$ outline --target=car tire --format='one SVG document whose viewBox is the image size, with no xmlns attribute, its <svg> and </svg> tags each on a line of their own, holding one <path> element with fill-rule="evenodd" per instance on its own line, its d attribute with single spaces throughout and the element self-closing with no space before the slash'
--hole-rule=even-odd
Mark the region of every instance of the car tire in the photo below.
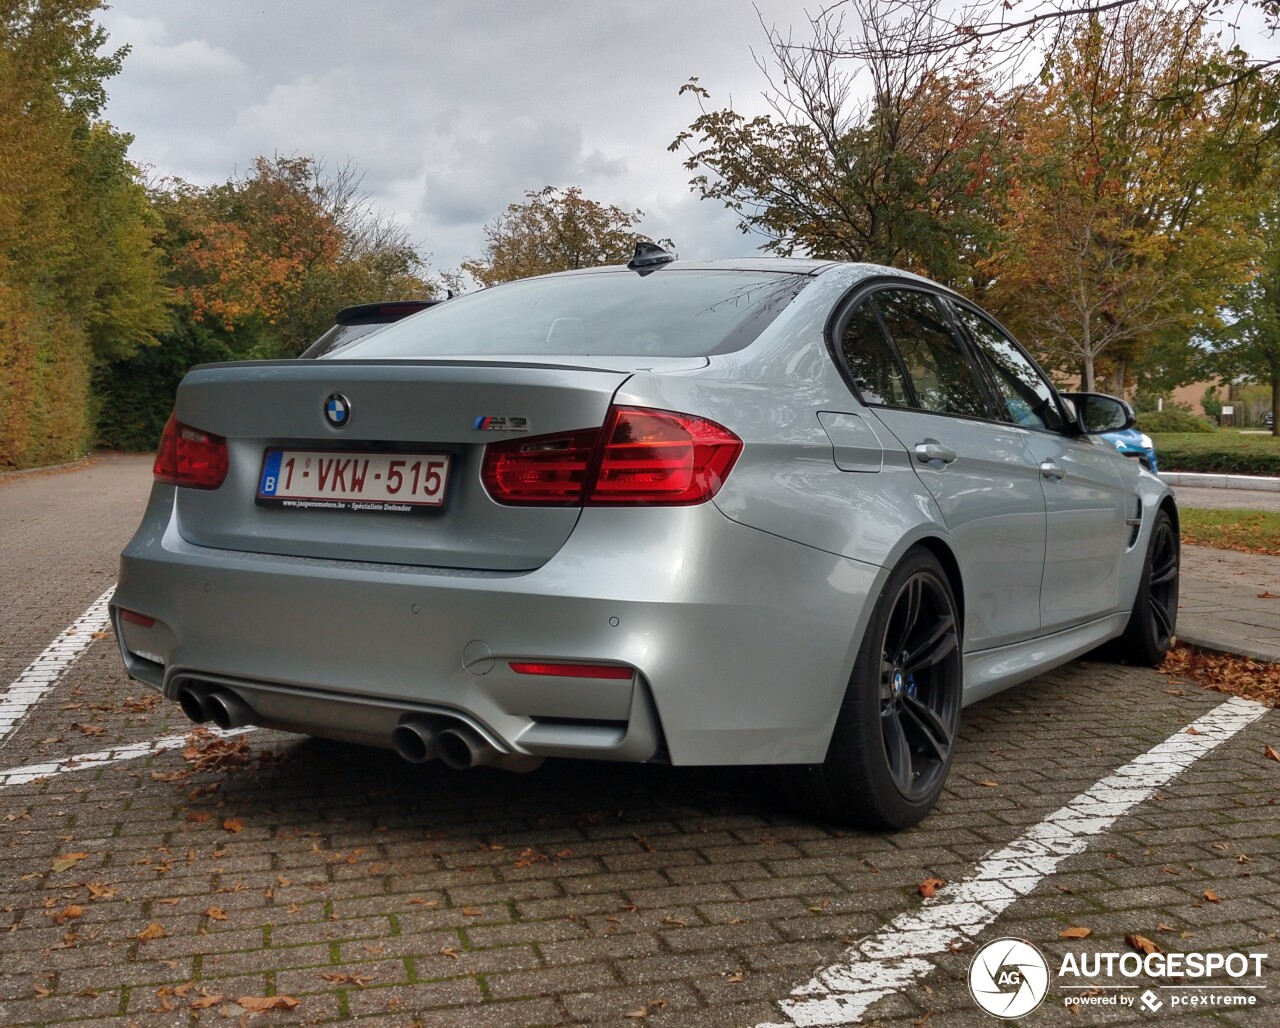
<svg viewBox="0 0 1280 1028">
<path fill-rule="evenodd" d="M 1137 592 L 1128 625 L 1115 650 L 1122 659 L 1134 664 L 1156 666 L 1163 660 L 1174 639 L 1178 606 L 1179 586 L 1180 548 L 1178 534 L 1172 518 L 1166 509 L 1160 507 L 1153 523 Z"/>
<path fill-rule="evenodd" d="M 954 751 L 962 698 L 961 625 L 953 592 L 940 563 L 925 549 L 912 550 L 892 572 L 876 604 L 854 666 L 823 763 L 789 769 L 789 791 L 804 807 L 832 821 L 879 829 L 903 829 L 918 823 L 932 810 L 945 783 Z"/>
</svg>

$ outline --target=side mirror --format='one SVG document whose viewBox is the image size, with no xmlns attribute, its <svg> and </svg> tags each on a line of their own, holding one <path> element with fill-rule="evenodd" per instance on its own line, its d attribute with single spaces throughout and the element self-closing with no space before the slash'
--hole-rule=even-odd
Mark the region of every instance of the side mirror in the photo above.
<svg viewBox="0 0 1280 1028">
<path fill-rule="evenodd" d="M 1081 434 L 1096 434 L 1127 429 L 1135 425 L 1136 417 L 1132 408 L 1125 400 L 1105 394 L 1091 393 L 1064 393 L 1064 397 L 1070 401 L 1075 410 L 1077 426 Z"/>
</svg>

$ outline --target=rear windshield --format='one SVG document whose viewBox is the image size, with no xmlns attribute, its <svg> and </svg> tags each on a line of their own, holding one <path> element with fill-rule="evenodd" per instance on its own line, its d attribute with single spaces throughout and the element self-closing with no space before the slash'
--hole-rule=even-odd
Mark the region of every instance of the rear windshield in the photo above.
<svg viewBox="0 0 1280 1028">
<path fill-rule="evenodd" d="M 495 355 L 553 355 L 698 357 L 739 349 L 750 343 L 797 294 L 810 279 L 796 274 L 725 270 L 679 270 L 667 267 L 645 275 L 628 272 L 591 273 L 515 281 L 453 299 L 423 315 L 412 316 L 350 345 L 331 350 L 325 357 L 372 358 Z"/>
</svg>

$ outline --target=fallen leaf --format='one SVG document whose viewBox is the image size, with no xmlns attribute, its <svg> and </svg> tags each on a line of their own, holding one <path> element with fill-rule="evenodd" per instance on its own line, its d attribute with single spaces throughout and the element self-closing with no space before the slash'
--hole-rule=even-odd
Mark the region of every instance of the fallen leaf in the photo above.
<svg viewBox="0 0 1280 1028">
<path fill-rule="evenodd" d="M 223 820 L 222 828 L 227 831 L 233 833 L 239 833 L 243 828 L 243 822 L 241 818 L 228 818 Z"/>
<path fill-rule="evenodd" d="M 736 984 L 745 982 L 745 975 L 741 972 L 735 972 L 727 976 L 726 980 L 727 982 Z"/>
<path fill-rule="evenodd" d="M 1185 734 L 1192 735 L 1197 735 L 1202 734 L 1193 726 L 1189 726 L 1186 730 Z"/>
<path fill-rule="evenodd" d="M 1060 938 L 1079 940 L 1089 937 L 1092 933 L 1092 929 L 1085 927 L 1071 927 L 1059 933 Z"/>
<path fill-rule="evenodd" d="M 209 811 L 190 811 L 186 816 L 186 821 L 192 823 L 203 823 L 209 821 L 212 816 Z"/>
<path fill-rule="evenodd" d="M 1172 866 L 1165 866 L 1160 869 L 1162 873 L 1173 875 L 1179 875 L 1182 873 L 1180 869 Z"/>
<path fill-rule="evenodd" d="M 1266 757 L 1276 761 L 1280 761 L 1280 751 L 1278 751 L 1273 747 L 1271 745 L 1267 744 L 1264 751 Z"/>
<path fill-rule="evenodd" d="M 624 1015 L 625 1018 L 638 1019 L 642 1019 L 647 1018 L 648 1014 L 647 1009 L 637 1009 L 635 1010 L 627 1011 Z"/>
<path fill-rule="evenodd" d="M 51 867 L 53 872 L 59 872 L 67 870 L 83 859 L 87 858 L 89 854 L 84 852 L 62 854 L 52 859 Z"/>
<path fill-rule="evenodd" d="M 464 906 L 462 912 L 465 917 L 473 917 L 482 916 L 483 911 L 479 908 L 468 906 Z"/>
<path fill-rule="evenodd" d="M 223 921 L 227 920 L 227 916 L 224 910 L 215 906 L 210 906 L 205 912 L 206 916 L 212 920 Z"/>
<path fill-rule="evenodd" d="M 190 1008 L 198 1010 L 208 1008 L 220 1003 L 224 999 L 224 995 L 220 993 L 214 994 L 201 989 L 200 996 L 191 1002 Z"/>
<path fill-rule="evenodd" d="M 1221 898 L 1211 889 L 1206 889 L 1203 895 L 1206 900 L 1215 904 L 1220 902 Z"/>
<path fill-rule="evenodd" d="M 668 916 L 664 916 L 661 922 L 662 924 L 681 927 L 687 927 L 687 921 Z"/>
<path fill-rule="evenodd" d="M 1257 598 L 1272 599 L 1280 599 L 1280 594 L 1273 593 L 1268 590 L 1265 590 L 1261 593 L 1257 594 Z"/>
<path fill-rule="evenodd" d="M 919 895 L 924 898 L 930 898 L 934 897 L 937 889 L 946 886 L 945 880 L 938 878 L 929 878 L 920 883 L 918 890 Z"/>
<path fill-rule="evenodd" d="M 459 960 L 459 955 L 455 949 L 451 947 L 446 946 L 440 948 L 439 953 L 451 959 L 455 960 Z"/>
<path fill-rule="evenodd" d="M 256 1013 L 278 1009 L 291 1010 L 299 1006 L 300 1001 L 294 997 L 287 995 L 280 995 L 271 997 L 259 997 L 245 996 L 237 998 L 235 1002 L 241 1007 L 248 1011 Z"/>
<path fill-rule="evenodd" d="M 412 898 L 407 901 L 407 905 L 421 905 L 429 907 L 434 907 L 438 905 L 439 901 L 437 900 L 428 900 L 420 898 Z"/>
<path fill-rule="evenodd" d="M 1124 935 L 1125 942 L 1134 949 L 1146 955 L 1163 952 L 1159 946 L 1149 939 L 1141 935 L 1134 933 Z"/>
<path fill-rule="evenodd" d="M 172 906 L 180 904 L 180 898 L 159 898 L 156 902 Z"/>
<path fill-rule="evenodd" d="M 40 999 L 48 998 L 52 994 L 52 990 L 41 986 L 35 985 L 37 986 L 33 986 L 33 991 L 36 997 Z"/>
<path fill-rule="evenodd" d="M 173 988 L 172 993 L 180 998 L 185 998 L 195 986 L 195 980 L 190 980 Z"/>
<path fill-rule="evenodd" d="M 375 980 L 372 976 L 357 974 L 351 974 L 339 972 L 321 972 L 320 977 L 331 984 L 354 984 L 361 988 L 365 988 Z"/>
<path fill-rule="evenodd" d="M 979 782 L 980 786 L 991 788 L 998 787 L 999 783 L 995 781 L 989 780 L 983 780 Z"/>
<path fill-rule="evenodd" d="M 135 937 L 138 941 L 144 942 L 166 937 L 167 933 L 163 926 L 158 923 L 152 922 Z"/>
<path fill-rule="evenodd" d="M 88 882 L 86 887 L 90 895 L 91 900 L 105 899 L 116 895 L 117 891 L 114 887 L 101 884 L 102 883 Z"/>
<path fill-rule="evenodd" d="M 61 910 L 51 915 L 51 919 L 55 925 L 60 926 L 70 919 L 77 918 L 83 915 L 86 909 L 83 906 L 75 904 L 70 904 Z"/>
<path fill-rule="evenodd" d="M 1177 696 L 1181 696 L 1185 695 L 1185 691 L 1178 689 L 1166 689 L 1162 691 L 1167 694 Z"/>
</svg>

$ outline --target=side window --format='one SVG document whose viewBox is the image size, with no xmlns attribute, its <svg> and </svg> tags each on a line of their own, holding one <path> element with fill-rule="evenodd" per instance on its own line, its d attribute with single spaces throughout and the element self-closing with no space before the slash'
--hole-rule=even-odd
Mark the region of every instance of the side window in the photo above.
<svg viewBox="0 0 1280 1028">
<path fill-rule="evenodd" d="M 1058 431 L 1063 427 L 1064 419 L 1055 402 L 1052 391 L 1036 368 L 1020 351 L 1010 338 L 992 322 L 973 311 L 957 305 L 954 309 L 958 319 L 972 338 L 986 361 L 1003 402 L 1002 416 L 1007 420 L 1025 427 Z"/>
<path fill-rule="evenodd" d="M 870 304 L 864 301 L 855 309 L 842 331 L 840 342 L 840 354 L 863 401 L 867 403 L 895 406 L 912 406 L 901 369 L 876 315 Z"/>
<path fill-rule="evenodd" d="M 872 299 L 904 361 L 919 407 L 935 412 L 988 419 L 990 415 L 984 391 L 969 360 L 951 331 L 944 313 L 930 295 L 921 291 L 893 289 L 876 293 Z"/>
</svg>

